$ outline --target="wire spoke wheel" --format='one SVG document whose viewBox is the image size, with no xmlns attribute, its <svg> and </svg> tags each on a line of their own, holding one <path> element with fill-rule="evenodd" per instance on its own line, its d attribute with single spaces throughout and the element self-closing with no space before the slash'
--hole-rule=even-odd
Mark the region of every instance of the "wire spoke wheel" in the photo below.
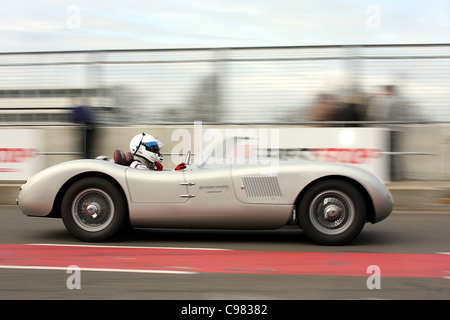
<svg viewBox="0 0 450 320">
<path fill-rule="evenodd" d="M 362 195 L 358 188 L 349 182 L 336 179 L 332 179 L 319 182 L 311 186 L 302 197 L 298 207 L 299 216 L 298 219 L 300 226 L 307 236 L 314 241 L 320 244 L 327 245 L 343 245 L 354 239 L 361 231 L 366 221 L 366 204 Z"/>
<path fill-rule="evenodd" d="M 75 223 L 83 230 L 91 232 L 97 232 L 106 228 L 111 222 L 114 216 L 115 210 L 113 202 L 110 196 L 102 190 L 95 188 L 91 188 L 82 191 L 77 195 L 73 201 L 71 213 Z"/>
<path fill-rule="evenodd" d="M 98 177 L 91 177 L 82 179 L 75 182 L 69 187 L 63 197 L 61 205 L 61 216 L 65 225 L 69 232 L 77 238 L 83 241 L 103 241 L 108 239 L 115 235 L 125 224 L 126 220 L 126 203 L 124 197 L 116 185 L 109 181 Z"/>
</svg>

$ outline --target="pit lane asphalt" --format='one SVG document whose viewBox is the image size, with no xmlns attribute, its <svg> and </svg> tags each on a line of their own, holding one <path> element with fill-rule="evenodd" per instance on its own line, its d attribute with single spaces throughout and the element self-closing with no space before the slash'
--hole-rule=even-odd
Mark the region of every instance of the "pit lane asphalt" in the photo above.
<svg viewBox="0 0 450 320">
<path fill-rule="evenodd" d="M 205 300 L 214 299 L 266 300 L 281 299 L 292 300 L 315 299 L 414 299 L 450 300 L 450 278 L 385 277 L 381 276 L 381 289 L 367 289 L 367 277 L 260 274 L 228 274 L 214 273 L 186 274 L 150 274 L 82 271 L 80 290 L 69 290 L 65 284 L 69 275 L 63 270 L 36 270 L 0 269 L 0 299 L 65 299 L 69 300 L 88 299 L 171 299 Z M 358 238 L 347 246 L 337 247 L 319 246 L 309 241 L 298 229 L 288 228 L 272 231 L 161 230 L 149 229 L 134 230 L 102 245 L 150 247 L 217 248 L 237 250 L 311 252 L 396 253 L 442 254 L 450 252 L 449 214 L 421 213 L 395 213 L 386 220 L 376 225 L 367 224 Z M 85 245 L 69 235 L 60 219 L 33 218 L 22 215 L 16 206 L 0 206 L 0 244 L 33 244 L 37 243 Z"/>
</svg>

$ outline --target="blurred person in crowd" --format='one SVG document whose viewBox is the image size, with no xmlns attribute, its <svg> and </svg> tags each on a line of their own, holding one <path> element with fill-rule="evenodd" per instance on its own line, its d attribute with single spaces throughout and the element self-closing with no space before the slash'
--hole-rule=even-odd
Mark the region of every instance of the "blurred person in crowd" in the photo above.
<svg viewBox="0 0 450 320">
<path fill-rule="evenodd" d="M 405 104 L 399 94 L 396 86 L 392 85 L 388 85 L 383 87 L 380 93 L 376 94 L 371 103 L 369 107 L 368 114 L 370 120 L 377 121 L 388 122 L 403 121 L 408 117 L 408 113 L 405 109 Z"/>
<path fill-rule="evenodd" d="M 81 126 L 81 148 L 84 158 L 93 158 L 96 156 L 93 152 L 93 148 L 96 135 L 96 124 L 94 111 L 92 109 L 88 104 L 74 104 L 70 118 L 71 121 Z"/>
<path fill-rule="evenodd" d="M 363 98 L 359 95 L 351 95 L 345 98 L 341 104 L 340 104 L 335 116 L 336 121 L 341 121 L 343 122 L 342 126 L 346 127 L 350 127 L 361 126 L 357 122 L 364 120 L 365 110 L 366 103 Z"/>
<path fill-rule="evenodd" d="M 338 105 L 336 97 L 334 95 L 326 93 L 322 93 L 317 96 L 316 101 L 312 107 L 310 119 L 312 121 L 336 121 L 336 114 Z M 322 124 L 318 126 L 323 126 Z"/>
<path fill-rule="evenodd" d="M 402 178 L 401 172 L 400 157 L 394 153 L 401 151 L 399 149 L 399 142 L 401 135 L 401 128 L 394 122 L 409 120 L 409 114 L 406 109 L 406 104 L 399 94 L 398 89 L 395 85 L 386 85 L 380 89 L 383 89 L 372 100 L 369 106 L 368 113 L 368 120 L 380 122 L 380 126 L 386 127 L 389 129 L 390 139 L 390 152 L 392 152 L 390 159 L 391 179 L 394 180 L 398 180 Z"/>
</svg>

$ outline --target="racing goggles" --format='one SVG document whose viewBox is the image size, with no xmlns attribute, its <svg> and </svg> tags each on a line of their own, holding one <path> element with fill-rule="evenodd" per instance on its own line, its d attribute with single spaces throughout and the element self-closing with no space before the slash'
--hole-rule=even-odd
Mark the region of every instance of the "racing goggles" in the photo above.
<svg viewBox="0 0 450 320">
<path fill-rule="evenodd" d="M 160 148 L 159 144 L 155 141 L 150 141 L 152 142 L 145 143 L 141 143 L 141 145 L 143 145 L 147 151 L 148 151 L 159 154 L 160 150 Z"/>
</svg>

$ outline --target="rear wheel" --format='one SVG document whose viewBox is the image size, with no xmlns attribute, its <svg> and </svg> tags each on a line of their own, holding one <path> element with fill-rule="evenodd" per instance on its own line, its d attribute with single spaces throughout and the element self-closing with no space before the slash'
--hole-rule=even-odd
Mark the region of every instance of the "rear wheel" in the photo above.
<svg viewBox="0 0 450 320">
<path fill-rule="evenodd" d="M 366 206 L 363 197 L 357 188 L 350 183 L 342 180 L 333 179 L 320 182 L 311 187 L 302 198 L 299 207 L 299 222 L 301 227 L 307 236 L 317 243 L 325 245 L 340 245 L 345 244 L 354 239 L 361 231 L 366 221 Z"/>
<path fill-rule="evenodd" d="M 77 238 L 83 241 L 104 241 L 110 238 L 118 232 L 124 224 L 126 215 L 125 204 L 122 195 L 114 184 L 102 178 L 93 177 L 83 179 L 76 182 L 68 189 L 63 198 L 61 209 L 61 215 L 64 223 L 69 232 Z"/>
</svg>

